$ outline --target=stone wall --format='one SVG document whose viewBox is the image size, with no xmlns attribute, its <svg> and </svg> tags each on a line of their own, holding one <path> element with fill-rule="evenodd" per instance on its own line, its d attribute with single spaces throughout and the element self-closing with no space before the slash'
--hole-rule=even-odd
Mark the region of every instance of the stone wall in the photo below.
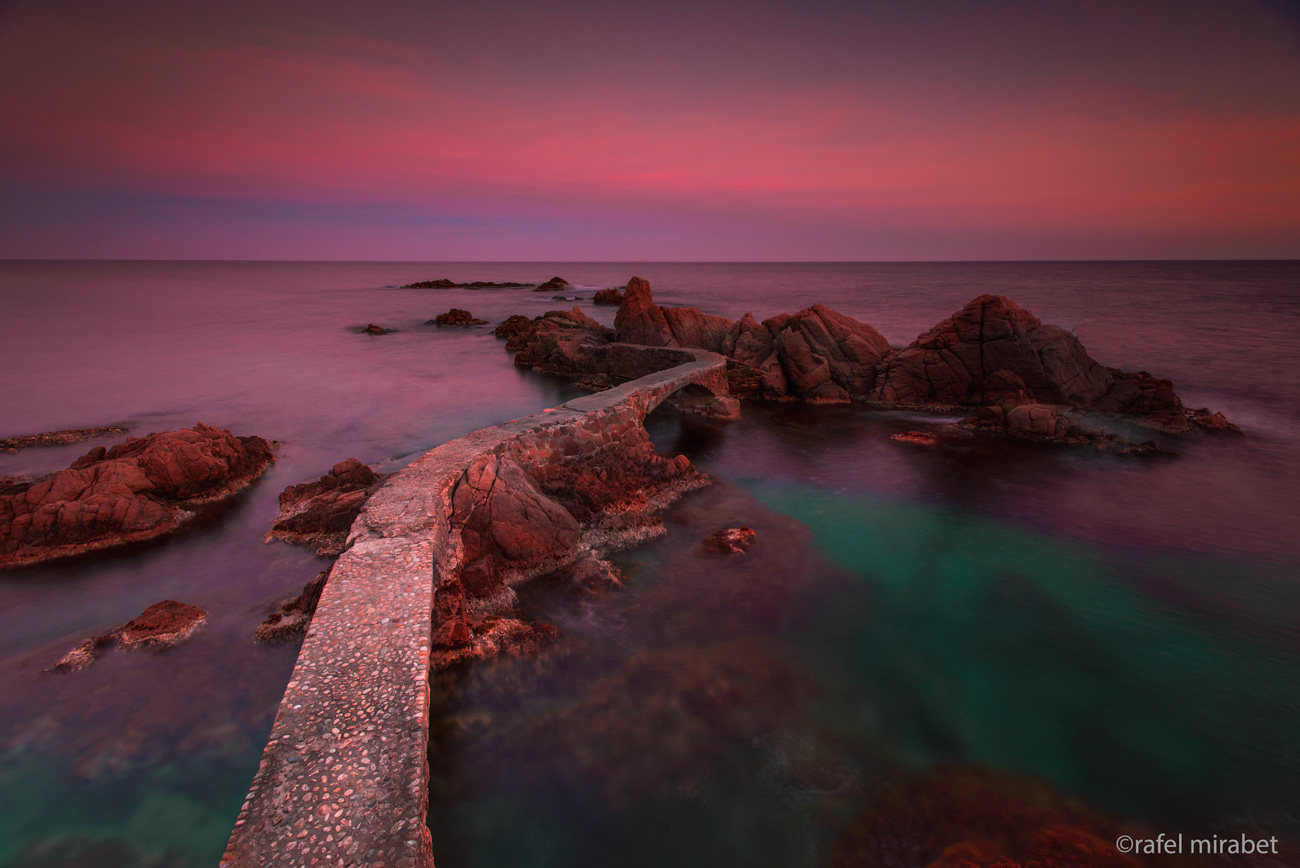
<svg viewBox="0 0 1300 868">
<path fill-rule="evenodd" d="M 348 547 L 334 566 L 289 681 L 258 769 L 220 864 L 226 868 L 261 866 L 361 865 L 424 868 L 433 865 L 433 847 L 427 826 L 428 778 L 429 672 L 435 590 L 459 579 L 465 548 L 453 521 L 453 495 L 471 465 L 487 456 L 510 459 L 537 477 L 590 460 L 644 435 L 645 415 L 679 390 L 693 383 L 719 396 L 728 394 L 725 358 L 706 351 L 656 348 L 644 355 L 646 375 L 610 390 L 571 401 L 555 409 L 469 434 L 432 450 L 395 475 L 371 497 L 349 533 Z M 633 358 L 639 351 L 629 345 L 617 351 Z"/>
</svg>

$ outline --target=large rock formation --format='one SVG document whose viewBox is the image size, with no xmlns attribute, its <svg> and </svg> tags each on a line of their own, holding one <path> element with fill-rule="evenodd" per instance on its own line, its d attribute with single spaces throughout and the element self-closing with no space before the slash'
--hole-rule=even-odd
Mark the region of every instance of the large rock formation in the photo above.
<svg viewBox="0 0 1300 868">
<path fill-rule="evenodd" d="M 190 507 L 229 496 L 251 484 L 273 459 L 270 443 L 257 436 L 242 437 L 200 423 L 191 429 L 151 434 L 142 438 L 130 438 L 113 448 L 95 447 L 67 469 L 40 480 L 8 485 L 0 495 L 0 567 L 28 564 L 157 537 L 173 531 L 191 515 Z"/>
<path fill-rule="evenodd" d="M 1001 296 L 982 295 L 916 339 L 911 345 L 886 357 L 879 367 L 874 400 L 882 403 L 934 407 L 973 405 L 999 405 L 1008 402 L 1045 404 L 1132 416 L 1138 423 L 1170 433 L 1183 433 L 1190 429 L 1189 416 L 1168 380 L 1158 379 L 1145 372 L 1129 373 L 1103 366 L 1090 357 L 1079 340 L 1069 330 L 1043 323 L 1030 312 Z"/>
<path fill-rule="evenodd" d="M 104 649 L 113 644 L 123 651 L 147 650 L 160 650 L 172 647 L 187 639 L 206 623 L 207 613 L 199 608 L 170 600 L 166 600 L 151 605 L 140 615 L 128 622 L 106 633 L 85 640 L 62 658 L 51 670 L 55 672 L 79 671 L 90 666 Z"/>
<path fill-rule="evenodd" d="M 696 308 L 664 308 L 654 303 L 649 283 L 638 277 L 632 277 L 629 282 L 615 319 L 617 341 L 651 346 L 700 348 L 720 353 L 733 322 L 723 317 L 703 314 Z"/>
<path fill-rule="evenodd" d="M 317 481 L 286 487 L 279 496 L 280 512 L 267 537 L 315 548 L 318 556 L 333 556 L 342 553 L 347 534 L 365 502 L 387 478 L 352 457 L 334 465 L 330 472 L 322 476 Z"/>
<path fill-rule="evenodd" d="M 890 349 L 886 340 L 872 327 L 818 304 L 791 315 L 780 315 L 758 323 L 750 313 L 733 325 L 724 339 L 721 351 L 733 360 L 731 378 L 739 393 L 768 398 L 793 398 L 822 402 L 844 402 L 869 395 L 875 385 L 877 365 Z"/>
</svg>

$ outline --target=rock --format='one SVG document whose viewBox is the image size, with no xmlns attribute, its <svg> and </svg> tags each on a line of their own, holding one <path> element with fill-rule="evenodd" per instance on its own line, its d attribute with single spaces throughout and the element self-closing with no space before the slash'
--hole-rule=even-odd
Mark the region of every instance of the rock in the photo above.
<svg viewBox="0 0 1300 868">
<path fill-rule="evenodd" d="M 503 570 L 536 568 L 539 564 L 563 559 L 578 542 L 580 531 L 578 521 L 564 507 L 541 491 L 534 480 L 513 460 L 489 455 L 476 459 L 463 474 L 452 495 L 452 525 L 460 529 L 466 570 L 482 559 L 478 567 L 487 577 L 481 585 L 488 590 L 496 586 L 491 577 Z"/>
<path fill-rule="evenodd" d="M 402 286 L 402 288 L 423 289 L 439 289 L 462 288 L 478 289 L 483 288 L 503 288 L 522 287 L 528 285 L 523 283 L 505 282 L 475 281 L 467 283 L 454 282 L 446 278 L 422 281 Z"/>
<path fill-rule="evenodd" d="M 387 475 L 377 474 L 353 457 L 337 464 L 317 481 L 286 487 L 279 496 L 280 511 L 267 537 L 313 548 L 319 556 L 335 556 L 343 551 L 347 534 L 366 501 L 387 480 Z"/>
<path fill-rule="evenodd" d="M 723 317 L 703 314 L 696 308 L 664 308 L 654 304 L 649 283 L 637 276 L 629 280 L 626 291 L 615 317 L 616 339 L 621 342 L 651 346 L 700 348 L 720 353 L 733 322 Z"/>
<path fill-rule="evenodd" d="M 746 372 L 740 383 L 741 390 L 770 398 L 796 397 L 807 401 L 840 403 L 870 395 L 875 387 L 877 366 L 890 350 L 887 341 L 872 327 L 818 304 L 791 315 L 780 315 L 758 323 L 750 313 L 733 325 L 724 340 L 721 350 L 735 361 L 732 371 Z M 729 377 L 737 380 L 736 374 L 729 372 Z"/>
<path fill-rule="evenodd" d="M 435 324 L 439 326 L 468 326 L 486 324 L 486 320 L 475 318 L 468 310 L 452 308 L 448 312 L 438 315 L 432 320 L 426 321 L 426 324 Z"/>
<path fill-rule="evenodd" d="M 576 385 L 586 390 L 595 392 L 608 390 L 613 387 L 607 374 L 601 373 L 583 375 L 578 381 Z"/>
<path fill-rule="evenodd" d="M 612 332 L 574 307 L 571 311 L 550 311 L 535 319 L 527 329 L 521 329 L 508 338 L 507 347 L 518 351 L 514 363 L 518 366 L 562 375 L 577 376 L 606 372 L 607 367 L 601 350 L 613 336 Z"/>
<path fill-rule="evenodd" d="M 1121 449 L 1115 453 L 1120 456 L 1145 458 L 1150 457 L 1176 457 L 1178 453 L 1163 450 L 1155 440 L 1149 440 L 1139 444 Z"/>
<path fill-rule="evenodd" d="M 131 438 L 111 448 L 95 447 L 64 470 L 42 479 L 8 486 L 0 497 L 0 567 L 29 564 L 149 539 L 170 533 L 193 514 L 188 510 L 200 504 L 227 498 L 251 484 L 272 461 L 271 444 L 259 437 L 239 437 L 201 423 L 190 429 L 150 434 L 142 438 Z"/>
<path fill-rule="evenodd" d="M 572 285 L 562 277 L 556 276 L 534 288 L 534 292 L 553 292 Z"/>
<path fill-rule="evenodd" d="M 926 432 L 914 431 L 909 431 L 893 435 L 890 439 L 896 441 L 915 445 L 928 446 L 933 446 L 937 444 L 937 438 L 932 434 Z"/>
<path fill-rule="evenodd" d="M 561 632 L 554 626 L 538 621 L 523 620 L 516 617 L 489 615 L 481 620 L 466 625 L 466 638 L 453 645 L 441 645 L 436 643 L 430 655 L 430 667 L 435 670 L 444 669 L 473 661 L 479 662 L 497 658 L 536 658 L 557 644 L 562 638 Z"/>
<path fill-rule="evenodd" d="M 362 333 L 374 335 L 381 335 L 390 333 L 395 330 L 385 328 L 377 324 L 371 323 L 366 326 L 362 331 Z"/>
<path fill-rule="evenodd" d="M 756 540 L 756 531 L 743 525 L 738 527 L 728 528 L 717 531 L 705 539 L 702 544 L 706 549 L 721 553 L 742 553 L 751 548 Z"/>
<path fill-rule="evenodd" d="M 279 610 L 271 614 L 258 628 L 255 635 L 255 642 L 285 642 L 302 637 L 310 623 L 329 577 L 330 569 L 326 569 L 318 574 L 315 579 L 308 583 L 297 597 L 284 601 L 280 606 Z"/>
<path fill-rule="evenodd" d="M 1067 408 L 1027 401 L 1009 401 L 1000 405 L 989 405 L 977 408 L 975 415 L 962 420 L 959 424 L 969 427 L 996 430 L 1022 438 L 1046 440 L 1071 445 L 1088 445 L 1101 449 L 1111 449 L 1130 445 L 1127 440 L 1098 427 L 1085 425 L 1076 417 L 1066 412 Z"/>
<path fill-rule="evenodd" d="M 122 435 L 130 429 L 121 426 L 111 425 L 91 428 L 65 429 L 51 432 L 19 436 L 0 440 L 0 451 L 15 452 L 22 448 L 65 445 L 95 438 Z"/>
<path fill-rule="evenodd" d="M 166 600 L 151 605 L 139 616 L 107 633 L 85 640 L 61 659 L 50 671 L 62 673 L 81 670 L 91 665 L 99 654 L 110 645 L 115 644 L 121 651 L 160 650 L 172 647 L 187 639 L 206 623 L 207 613 L 196 607 L 170 600 Z"/>
<path fill-rule="evenodd" d="M 509 338 L 513 336 L 527 331 L 533 322 L 532 318 L 522 315 L 512 315 L 504 321 L 498 324 L 494 329 L 494 334 L 498 337 L 502 337 Z"/>
<path fill-rule="evenodd" d="M 553 295 L 551 300 L 570 301 L 577 301 L 579 297 L 570 295 Z"/>
<path fill-rule="evenodd" d="M 1216 434 L 1224 434 L 1239 435 L 1243 433 L 1239 427 L 1229 422 L 1222 412 L 1212 412 L 1207 408 L 1199 408 L 1190 411 L 1189 418 L 1194 425 L 1204 431 Z"/>
<path fill-rule="evenodd" d="M 593 303 L 599 305 L 618 305 L 622 303 L 623 299 L 623 292 L 618 288 L 605 288 L 595 292 L 592 299 Z"/>
</svg>

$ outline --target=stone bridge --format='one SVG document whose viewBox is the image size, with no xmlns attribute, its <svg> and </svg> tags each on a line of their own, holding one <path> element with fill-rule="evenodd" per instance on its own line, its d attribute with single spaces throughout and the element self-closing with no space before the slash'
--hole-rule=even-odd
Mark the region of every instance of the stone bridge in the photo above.
<svg viewBox="0 0 1300 868">
<path fill-rule="evenodd" d="M 453 518 L 452 493 L 472 463 L 488 455 L 505 457 L 532 471 L 549 464 L 582 463 L 634 436 L 645 440 L 645 415 L 675 394 L 686 410 L 693 405 L 734 412 L 735 399 L 727 397 L 726 359 L 702 350 L 633 347 L 610 345 L 621 371 L 633 371 L 638 378 L 603 392 L 575 399 L 552 410 L 472 433 L 432 449 L 393 477 L 370 499 L 350 531 L 349 546 L 334 565 L 285 692 L 260 763 L 222 859 L 223 868 L 262 866 L 433 866 L 433 852 L 427 824 L 429 773 L 427 758 L 430 697 L 429 677 L 435 590 L 460 570 L 463 550 Z"/>
</svg>

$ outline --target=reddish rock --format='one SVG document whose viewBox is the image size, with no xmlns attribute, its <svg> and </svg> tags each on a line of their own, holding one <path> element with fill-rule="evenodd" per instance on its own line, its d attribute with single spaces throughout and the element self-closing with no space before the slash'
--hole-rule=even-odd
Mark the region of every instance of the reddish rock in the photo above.
<svg viewBox="0 0 1300 868">
<path fill-rule="evenodd" d="M 128 429 L 121 426 L 112 425 L 90 428 L 68 429 L 29 435 L 0 439 L 0 450 L 7 452 L 15 452 L 23 448 L 65 445 L 100 437 L 116 436 L 127 433 Z"/>
<path fill-rule="evenodd" d="M 360 331 L 366 334 L 377 335 L 381 335 L 390 333 L 394 330 L 385 328 L 375 323 L 370 323 Z"/>
<path fill-rule="evenodd" d="M 814 402 L 844 402 L 871 394 L 875 384 L 877 365 L 890 349 L 886 340 L 872 327 L 817 304 L 791 315 L 778 315 L 759 324 L 749 313 L 732 326 L 723 342 L 722 351 L 736 362 L 752 370 L 749 378 L 757 382 L 759 396 L 774 398 L 795 397 Z"/>
<path fill-rule="evenodd" d="M 629 282 L 615 319 L 616 339 L 621 342 L 651 346 L 700 348 L 720 353 L 733 322 L 723 317 L 703 314 L 696 308 L 664 308 L 654 304 L 649 282 L 634 276 Z"/>
<path fill-rule="evenodd" d="M 468 326 L 486 324 L 486 320 L 475 318 L 468 310 L 452 308 L 448 312 L 438 315 L 432 320 L 426 321 L 426 325 L 433 324 L 440 326 Z"/>
<path fill-rule="evenodd" d="M 597 373 L 584 375 L 578 380 L 577 385 L 586 390 L 595 392 L 608 390 L 613 386 L 608 375 L 604 373 Z"/>
<path fill-rule="evenodd" d="M 513 336 L 527 331 L 533 322 L 532 318 L 522 315 L 512 315 L 504 321 L 498 324 L 494 329 L 494 334 L 498 337 L 504 337 L 509 338 Z"/>
<path fill-rule="evenodd" d="M 602 349 L 613 336 L 612 332 L 574 307 L 571 311 L 551 311 L 533 320 L 529 328 L 511 335 L 507 342 L 507 348 L 517 350 L 515 361 L 516 366 L 570 376 L 578 376 L 605 372 L 607 367 Z"/>
<path fill-rule="evenodd" d="M 279 496 L 280 512 L 267 537 L 313 548 L 319 556 L 335 556 L 343 551 L 347 534 L 366 501 L 387 479 L 387 475 L 376 474 L 367 466 L 352 457 L 335 465 L 330 472 L 316 481 L 287 487 Z"/>
<path fill-rule="evenodd" d="M 330 574 L 330 568 L 318 573 L 315 579 L 308 583 L 297 597 L 283 602 L 278 610 L 270 615 L 256 631 L 255 640 L 261 642 L 284 642 L 302 637 L 310 623 Z"/>
<path fill-rule="evenodd" d="M 515 461 L 488 455 L 475 460 L 461 477 L 452 496 L 452 525 L 460 529 L 467 569 L 481 561 L 478 567 L 486 575 L 481 584 L 487 592 L 495 587 L 493 576 L 502 569 L 533 568 L 549 559 L 558 560 L 566 556 L 578 542 L 580 530 L 577 520 L 565 508 L 542 492 L 533 479 Z"/>
<path fill-rule="evenodd" d="M 595 292 L 592 300 L 594 304 L 601 305 L 620 305 L 623 300 L 623 292 L 617 288 L 605 288 Z"/>
<path fill-rule="evenodd" d="M 1046 440 L 1073 445 L 1090 445 L 1103 450 L 1129 445 L 1128 441 L 1099 427 L 1085 425 L 1077 418 L 1066 412 L 1066 408 L 1027 401 L 1019 402 L 1010 401 L 1004 404 L 979 407 L 974 416 L 962 420 L 959 424 L 973 428 L 990 429 L 1025 438 Z"/>
<path fill-rule="evenodd" d="M 196 607 L 170 600 L 166 600 L 151 605 L 139 616 L 107 633 L 85 640 L 61 659 L 50 671 L 68 672 L 81 670 L 91 665 L 99 654 L 110 645 L 116 644 L 119 650 L 127 651 L 142 650 L 160 650 L 172 647 L 187 639 L 206 623 L 207 613 Z"/>
<path fill-rule="evenodd" d="M 1199 408 L 1190 411 L 1189 419 L 1195 426 L 1204 431 L 1216 434 L 1224 434 L 1239 435 L 1243 433 L 1240 428 L 1227 420 L 1223 413 L 1211 411 L 1207 408 Z"/>
<path fill-rule="evenodd" d="M 435 645 L 430 655 L 431 668 L 437 670 L 471 662 L 479 662 L 499 658 L 534 658 L 551 649 L 561 641 L 563 635 L 557 628 L 544 622 L 525 620 L 510 616 L 490 615 L 481 620 L 465 625 L 467 638 L 453 645 Z"/>
<path fill-rule="evenodd" d="M 270 443 L 258 437 L 241 437 L 200 423 L 191 429 L 151 434 L 142 438 L 131 438 L 109 449 L 96 446 L 67 469 L 40 480 L 10 484 L 0 496 L 0 567 L 28 564 L 144 540 L 170 533 L 191 515 L 188 508 L 230 496 L 251 484 L 273 460 Z"/>
<path fill-rule="evenodd" d="M 719 530 L 708 537 L 702 543 L 705 548 L 719 553 L 743 553 L 753 546 L 756 540 L 756 532 L 751 528 L 743 526 Z"/>
<path fill-rule="evenodd" d="M 933 446 L 937 444 L 937 438 L 932 434 L 926 432 L 914 431 L 909 431 L 893 435 L 890 439 L 896 441 L 915 445 L 928 446 Z"/>
<path fill-rule="evenodd" d="M 553 292 L 571 286 L 569 282 L 559 276 L 555 276 L 549 280 L 537 286 L 534 292 Z"/>
</svg>

